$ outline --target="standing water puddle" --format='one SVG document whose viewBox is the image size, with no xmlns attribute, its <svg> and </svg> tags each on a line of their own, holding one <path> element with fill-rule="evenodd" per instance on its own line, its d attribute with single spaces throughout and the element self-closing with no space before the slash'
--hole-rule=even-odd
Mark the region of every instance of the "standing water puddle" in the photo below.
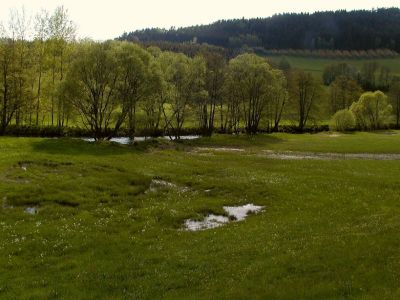
<svg viewBox="0 0 400 300">
<path fill-rule="evenodd" d="M 26 213 L 32 215 L 34 215 L 38 213 L 38 209 L 35 207 L 27 207 L 25 210 Z"/>
<path fill-rule="evenodd" d="M 225 211 L 229 216 L 229 217 L 218 215 L 211 214 L 207 216 L 201 221 L 191 220 L 189 219 L 185 221 L 185 229 L 189 231 L 197 231 L 210 229 L 222 226 L 230 222 L 230 220 L 238 221 L 242 221 L 246 219 L 249 213 L 258 213 L 262 211 L 264 207 L 262 206 L 258 206 L 251 204 L 240 206 L 225 206 L 223 207 Z"/>
<path fill-rule="evenodd" d="M 210 229 L 214 228 L 219 227 L 229 222 L 229 218 L 228 217 L 217 215 L 211 214 L 207 216 L 206 216 L 203 221 L 187 220 L 186 219 L 185 224 L 186 230 L 191 231 L 196 231 Z"/>
</svg>

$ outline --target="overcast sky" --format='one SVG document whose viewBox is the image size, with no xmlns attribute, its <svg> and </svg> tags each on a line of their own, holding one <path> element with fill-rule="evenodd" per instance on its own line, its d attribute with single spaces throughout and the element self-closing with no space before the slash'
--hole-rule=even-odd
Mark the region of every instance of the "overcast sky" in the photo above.
<svg viewBox="0 0 400 300">
<path fill-rule="evenodd" d="M 51 11 L 57 6 L 63 5 L 69 12 L 71 19 L 78 25 L 78 36 L 83 37 L 90 37 L 94 39 L 102 40 L 116 37 L 127 31 L 149 27 L 162 27 L 166 28 L 202 24 L 207 24 L 220 19 L 260 17 L 266 17 L 277 13 L 290 12 L 308 12 L 343 9 L 370 9 L 380 7 L 399 7 L 399 0 L 341 0 L 327 1 L 305 0 L 280 0 L 276 1 L 262 0 L 0 0 L 0 21 L 7 22 L 10 9 L 19 9 L 23 6 L 28 14 L 34 14 L 42 8 Z"/>
</svg>

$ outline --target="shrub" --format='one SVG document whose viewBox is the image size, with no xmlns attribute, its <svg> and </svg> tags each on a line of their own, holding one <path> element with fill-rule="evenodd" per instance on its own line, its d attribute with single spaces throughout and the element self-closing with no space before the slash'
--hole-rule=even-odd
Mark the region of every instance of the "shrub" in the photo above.
<svg viewBox="0 0 400 300">
<path fill-rule="evenodd" d="M 329 128 L 333 131 L 338 131 L 342 132 L 349 131 L 354 129 L 356 125 L 356 121 L 354 116 L 352 112 L 351 111 L 347 109 L 343 109 L 336 112 L 333 116 L 330 122 Z"/>
</svg>

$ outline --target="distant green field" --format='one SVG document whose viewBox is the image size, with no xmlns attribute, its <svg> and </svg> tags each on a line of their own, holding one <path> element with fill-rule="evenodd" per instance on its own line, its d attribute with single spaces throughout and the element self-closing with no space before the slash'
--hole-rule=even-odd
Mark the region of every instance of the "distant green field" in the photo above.
<svg viewBox="0 0 400 300">
<path fill-rule="evenodd" d="M 364 63 L 371 62 L 375 61 L 381 65 L 389 68 L 394 75 L 400 75 L 400 58 L 369 59 L 336 59 L 330 58 L 324 59 L 320 58 L 287 56 L 272 56 L 271 55 L 270 59 L 275 62 L 279 62 L 282 57 L 285 57 L 289 62 L 292 68 L 301 69 L 306 71 L 311 72 L 315 75 L 321 77 L 324 69 L 327 65 L 340 63 L 344 62 L 354 66 L 361 70 Z"/>
</svg>

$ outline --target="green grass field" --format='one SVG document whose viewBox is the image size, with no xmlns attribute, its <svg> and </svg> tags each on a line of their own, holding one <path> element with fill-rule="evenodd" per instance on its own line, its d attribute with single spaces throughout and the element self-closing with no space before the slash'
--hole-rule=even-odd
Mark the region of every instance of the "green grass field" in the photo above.
<svg viewBox="0 0 400 300">
<path fill-rule="evenodd" d="M 377 62 L 379 65 L 387 67 L 390 69 L 393 75 L 400 75 L 400 57 L 398 58 L 362 59 L 337 59 L 329 58 L 325 59 L 321 58 L 303 57 L 289 56 L 285 56 L 292 68 L 299 69 L 312 73 L 319 78 L 321 78 L 325 67 L 332 64 L 345 63 L 354 66 L 360 70 L 361 70 L 364 63 L 371 62 Z M 282 57 L 282 56 L 272 56 L 270 59 L 278 63 Z"/>
<path fill-rule="evenodd" d="M 154 141 L 128 146 L 107 143 L 93 144 L 74 139 L 0 138 L 0 299 L 290 299 L 396 299 L 400 297 L 400 217 L 400 160 L 283 160 L 266 158 L 264 150 L 355 153 L 400 153 L 400 131 L 371 133 L 298 135 L 280 134 L 253 136 L 218 136 L 179 143 Z M 219 228 L 196 232 L 183 231 L 184 219 L 199 218 L 210 213 L 222 213 L 223 205 L 239 205 L 248 203 L 265 206 L 264 212 L 250 216 L 244 222 L 233 222 Z M 153 179 L 162 179 L 179 187 L 149 190 Z M 24 211 L 28 207 L 38 207 L 38 214 L 30 215 Z"/>
</svg>

